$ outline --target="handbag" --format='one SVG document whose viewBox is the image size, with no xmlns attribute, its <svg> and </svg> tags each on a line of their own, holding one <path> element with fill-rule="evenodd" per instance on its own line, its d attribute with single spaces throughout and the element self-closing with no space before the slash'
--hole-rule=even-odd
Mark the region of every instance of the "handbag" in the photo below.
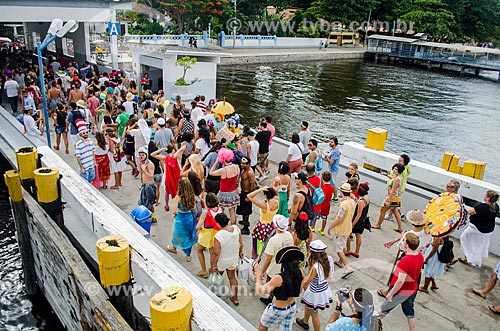
<svg viewBox="0 0 500 331">
<path fill-rule="evenodd" d="M 222 276 L 218 273 L 213 273 L 209 275 L 208 282 L 208 289 L 216 295 L 220 297 L 224 295 L 225 290 L 224 289 L 224 280 Z"/>
</svg>

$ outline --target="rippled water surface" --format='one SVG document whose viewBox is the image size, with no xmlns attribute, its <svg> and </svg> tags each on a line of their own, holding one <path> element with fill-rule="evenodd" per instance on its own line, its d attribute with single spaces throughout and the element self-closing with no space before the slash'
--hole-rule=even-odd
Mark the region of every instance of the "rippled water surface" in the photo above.
<svg viewBox="0 0 500 331">
<path fill-rule="evenodd" d="M 17 243 L 15 237 L 15 229 L 14 222 L 11 216 L 10 208 L 8 200 L 8 195 L 0 186 L 0 330 L 4 331 L 25 330 L 30 330 L 50 331 L 63 330 L 63 328 L 51 310 L 49 305 L 41 295 L 28 299 L 24 289 L 22 266 L 21 259 Z"/>
<path fill-rule="evenodd" d="M 242 122 L 256 125 L 260 116 L 271 115 L 277 130 L 277 135 L 290 140 L 291 133 L 298 130 L 299 122 L 308 119 L 313 136 L 325 142 L 332 135 L 337 135 L 339 142 L 352 141 L 364 143 L 367 128 L 380 127 L 390 130 L 385 149 L 398 154 L 406 152 L 414 159 L 438 166 L 444 152 L 449 151 L 461 156 L 461 160 L 474 159 L 487 162 L 485 179 L 498 185 L 500 181 L 495 174 L 500 173 L 499 131 L 500 127 L 500 83 L 482 78 L 462 77 L 455 74 L 446 74 L 414 68 L 391 66 L 359 60 L 355 61 L 319 62 L 228 67 L 218 69 L 217 95 L 232 103 L 242 118 Z"/>
</svg>

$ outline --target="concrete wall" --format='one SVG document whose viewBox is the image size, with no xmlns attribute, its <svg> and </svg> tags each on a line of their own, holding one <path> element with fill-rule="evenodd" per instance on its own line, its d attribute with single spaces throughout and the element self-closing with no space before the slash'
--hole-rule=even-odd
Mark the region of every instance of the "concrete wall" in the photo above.
<svg viewBox="0 0 500 331">
<path fill-rule="evenodd" d="M 336 52 L 323 51 L 299 52 L 295 53 L 285 50 L 276 53 L 259 55 L 259 54 L 252 53 L 248 55 L 238 54 L 234 56 L 221 58 L 221 62 L 220 65 L 232 65 L 260 64 L 296 62 L 307 61 L 328 61 L 348 59 L 361 59 L 365 57 L 365 50 L 362 48 L 353 48 L 348 51 Z"/>
</svg>

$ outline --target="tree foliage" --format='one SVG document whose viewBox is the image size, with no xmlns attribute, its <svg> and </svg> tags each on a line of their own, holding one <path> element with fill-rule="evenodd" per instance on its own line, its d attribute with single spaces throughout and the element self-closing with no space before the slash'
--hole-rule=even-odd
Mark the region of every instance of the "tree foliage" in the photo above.
<svg viewBox="0 0 500 331">
<path fill-rule="evenodd" d="M 275 16 L 266 17 L 266 6 L 276 6 L 279 11 L 291 7 L 301 8 L 293 19 L 295 31 L 277 31 L 277 35 L 310 36 L 316 35 L 318 31 L 308 31 L 307 27 L 301 26 L 304 19 L 310 22 L 314 22 L 321 19 L 331 22 L 341 22 L 347 26 L 351 23 L 367 21 L 369 16 L 371 22 L 376 21 L 388 22 L 392 28 L 392 22 L 399 20 L 408 23 L 414 23 L 413 29 L 418 32 L 425 32 L 431 34 L 435 40 L 446 41 L 467 41 L 471 40 L 480 41 L 495 41 L 500 40 L 500 0 L 494 0 L 268 0 L 264 1 L 242 0 L 237 0 L 237 10 L 235 14 L 233 0 L 208 1 L 190 0 L 138 0 L 170 15 L 177 26 L 177 32 L 193 32 L 207 29 L 208 23 L 212 25 L 212 32 L 227 31 L 226 22 L 235 16 L 243 22 L 252 21 L 263 21 L 269 19 L 273 21 L 283 19 Z"/>
</svg>

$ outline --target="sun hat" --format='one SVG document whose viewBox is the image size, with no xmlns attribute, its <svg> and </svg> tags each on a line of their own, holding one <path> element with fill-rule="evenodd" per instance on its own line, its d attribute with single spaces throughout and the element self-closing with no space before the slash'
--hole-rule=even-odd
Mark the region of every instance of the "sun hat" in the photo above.
<svg viewBox="0 0 500 331">
<path fill-rule="evenodd" d="M 348 183 L 343 183 L 340 187 L 340 191 L 347 193 L 350 193 L 352 190 L 351 185 Z"/>
<path fill-rule="evenodd" d="M 284 217 L 286 216 L 280 215 L 279 214 L 273 216 L 273 223 L 275 227 L 279 230 L 284 232 L 285 231 L 287 230 L 289 225 L 288 218 Z"/>
<path fill-rule="evenodd" d="M 315 240 L 310 243 L 310 250 L 314 252 L 324 252 L 327 248 L 328 247 L 323 241 L 318 239 L 319 240 Z"/>
<path fill-rule="evenodd" d="M 426 218 L 424 214 L 421 210 L 417 209 L 415 209 L 408 211 L 406 214 L 406 218 L 412 225 L 417 226 L 421 226 L 425 225 L 426 221 Z"/>
<path fill-rule="evenodd" d="M 76 103 L 78 107 L 85 108 L 87 107 L 87 103 L 86 105 L 85 101 L 81 100 L 78 100 Z"/>
<path fill-rule="evenodd" d="M 139 155 L 141 153 L 148 154 L 148 148 L 147 146 L 143 146 L 139 148 L 138 151 Z"/>
<path fill-rule="evenodd" d="M 164 118 L 163 117 L 159 117 L 161 118 L 158 118 L 157 123 L 158 125 L 162 126 L 166 125 L 166 122 Z"/>
<path fill-rule="evenodd" d="M 183 116 L 189 116 L 190 114 L 190 110 L 185 108 L 183 111 Z"/>
<path fill-rule="evenodd" d="M 296 261 L 297 263 L 304 260 L 304 253 L 296 246 L 288 246 L 281 248 L 276 254 L 275 261 L 278 265 L 279 264 Z"/>
<path fill-rule="evenodd" d="M 129 91 L 126 95 L 126 100 L 129 101 L 130 101 L 134 100 L 135 96 L 131 93 Z"/>
<path fill-rule="evenodd" d="M 84 134 L 89 132 L 89 131 L 85 122 L 81 119 L 77 119 L 75 122 L 76 126 L 78 130 L 78 134 Z"/>
<path fill-rule="evenodd" d="M 57 72 L 56 70 L 56 75 L 60 77 L 64 77 L 66 76 L 66 72 L 62 70 L 58 70 Z"/>
</svg>

